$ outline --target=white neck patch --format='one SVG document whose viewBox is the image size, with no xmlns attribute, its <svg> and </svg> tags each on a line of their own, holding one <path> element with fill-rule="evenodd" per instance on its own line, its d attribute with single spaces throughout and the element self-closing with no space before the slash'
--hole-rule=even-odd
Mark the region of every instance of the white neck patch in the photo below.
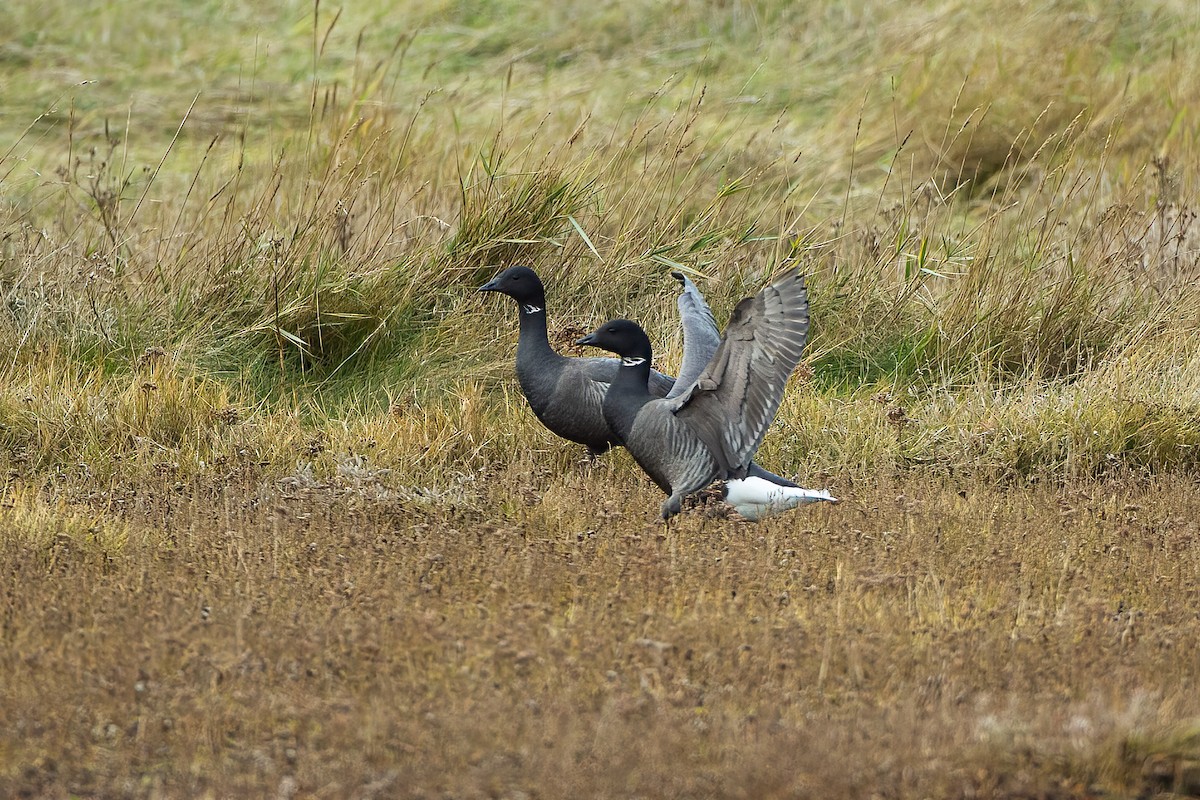
<svg viewBox="0 0 1200 800">
<path fill-rule="evenodd" d="M 645 362 L 645 359 L 640 357 L 622 357 L 621 361 L 623 366 L 630 366 L 630 367 L 639 365 Z"/>
<path fill-rule="evenodd" d="M 544 310 L 542 307 L 539 307 L 532 304 L 522 304 L 521 307 L 522 311 L 527 314 L 532 314 L 540 312 Z"/>
</svg>

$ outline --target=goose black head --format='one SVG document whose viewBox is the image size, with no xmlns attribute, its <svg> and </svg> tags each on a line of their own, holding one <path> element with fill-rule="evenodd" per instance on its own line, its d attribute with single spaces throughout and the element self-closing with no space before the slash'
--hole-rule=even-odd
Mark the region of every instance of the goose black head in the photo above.
<svg viewBox="0 0 1200 800">
<path fill-rule="evenodd" d="M 643 329 L 634 322 L 623 319 L 615 319 L 602 325 L 590 334 L 578 340 L 577 344 L 597 347 L 614 353 L 621 357 L 624 363 L 631 365 L 651 360 L 651 348 L 649 339 Z"/>
<path fill-rule="evenodd" d="M 506 269 L 492 280 L 479 288 L 479 292 L 498 292 L 512 297 L 521 307 L 525 313 L 535 313 L 544 310 L 545 304 L 544 288 L 538 276 L 532 269 L 522 266 L 516 266 Z"/>
</svg>

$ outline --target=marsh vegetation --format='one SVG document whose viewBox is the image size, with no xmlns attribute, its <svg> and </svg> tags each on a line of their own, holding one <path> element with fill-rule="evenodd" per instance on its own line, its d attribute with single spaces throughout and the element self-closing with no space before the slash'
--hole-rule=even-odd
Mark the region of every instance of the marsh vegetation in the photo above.
<svg viewBox="0 0 1200 800">
<path fill-rule="evenodd" d="M 13 2 L 0 9 L 0 575 L 0 795 L 38 797 L 1074 797 L 1200 796 L 1200 329 L 1199 121 L 1200 15 L 1192 2 L 1006 4 L 1001 2 L 597 3 L 142 3 Z M 661 527 L 657 492 L 623 452 L 592 463 L 538 426 L 512 380 L 513 310 L 473 292 L 504 265 L 533 264 L 547 282 L 553 335 L 563 349 L 602 319 L 623 314 L 645 325 L 668 372 L 680 356 L 672 268 L 694 275 L 720 319 L 790 260 L 804 266 L 812 305 L 811 344 L 758 459 L 770 469 L 831 490 L 845 502 L 749 525 L 704 505 Z"/>
</svg>

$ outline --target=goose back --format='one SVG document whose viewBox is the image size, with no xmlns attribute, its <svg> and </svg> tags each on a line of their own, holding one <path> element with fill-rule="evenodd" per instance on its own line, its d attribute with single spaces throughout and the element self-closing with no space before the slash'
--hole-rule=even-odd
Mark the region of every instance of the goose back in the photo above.
<svg viewBox="0 0 1200 800">
<path fill-rule="evenodd" d="M 606 420 L 603 413 L 604 398 L 617 373 L 620 362 L 612 358 L 570 358 L 555 353 L 553 358 L 543 355 L 524 359 L 518 346 L 517 375 L 522 391 L 535 415 L 547 429 L 561 437 L 586 446 L 591 454 L 598 455 L 623 442 Z M 665 397 L 675 381 L 669 377 L 653 371 L 647 384 L 654 397 Z"/>
</svg>

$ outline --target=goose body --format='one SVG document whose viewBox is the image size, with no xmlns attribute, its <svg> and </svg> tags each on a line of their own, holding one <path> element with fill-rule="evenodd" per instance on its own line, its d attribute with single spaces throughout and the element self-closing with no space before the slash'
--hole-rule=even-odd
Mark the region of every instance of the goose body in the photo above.
<svg viewBox="0 0 1200 800">
<path fill-rule="evenodd" d="M 795 268 L 751 298 L 740 301 L 716 350 L 701 363 L 703 348 L 687 349 L 679 379 L 665 397 L 656 397 L 649 389 L 652 355 L 649 339 L 641 328 L 629 320 L 610 320 L 579 343 L 604 348 L 622 357 L 618 371 L 601 407 L 606 421 L 644 471 L 668 496 L 661 509 L 664 520 L 680 512 L 683 498 L 718 480 L 728 480 L 726 499 L 751 520 L 807 501 L 834 500 L 826 494 L 770 481 L 779 491 L 765 488 L 751 461 L 778 409 L 787 380 L 798 363 L 805 343 L 809 324 L 807 297 L 803 279 Z"/>
<path fill-rule="evenodd" d="M 602 454 L 620 443 L 603 417 L 603 399 L 619 368 L 619 360 L 607 358 L 574 358 L 560 355 L 550 348 L 545 333 L 545 313 L 528 314 L 522 310 L 522 327 L 540 323 L 537 337 L 522 337 L 519 344 L 516 369 L 519 385 L 533 412 L 546 428 L 562 438 L 585 445 L 590 455 L 595 456 Z M 675 381 L 654 370 L 649 377 L 650 390 L 657 396 L 664 396 Z"/>
</svg>

